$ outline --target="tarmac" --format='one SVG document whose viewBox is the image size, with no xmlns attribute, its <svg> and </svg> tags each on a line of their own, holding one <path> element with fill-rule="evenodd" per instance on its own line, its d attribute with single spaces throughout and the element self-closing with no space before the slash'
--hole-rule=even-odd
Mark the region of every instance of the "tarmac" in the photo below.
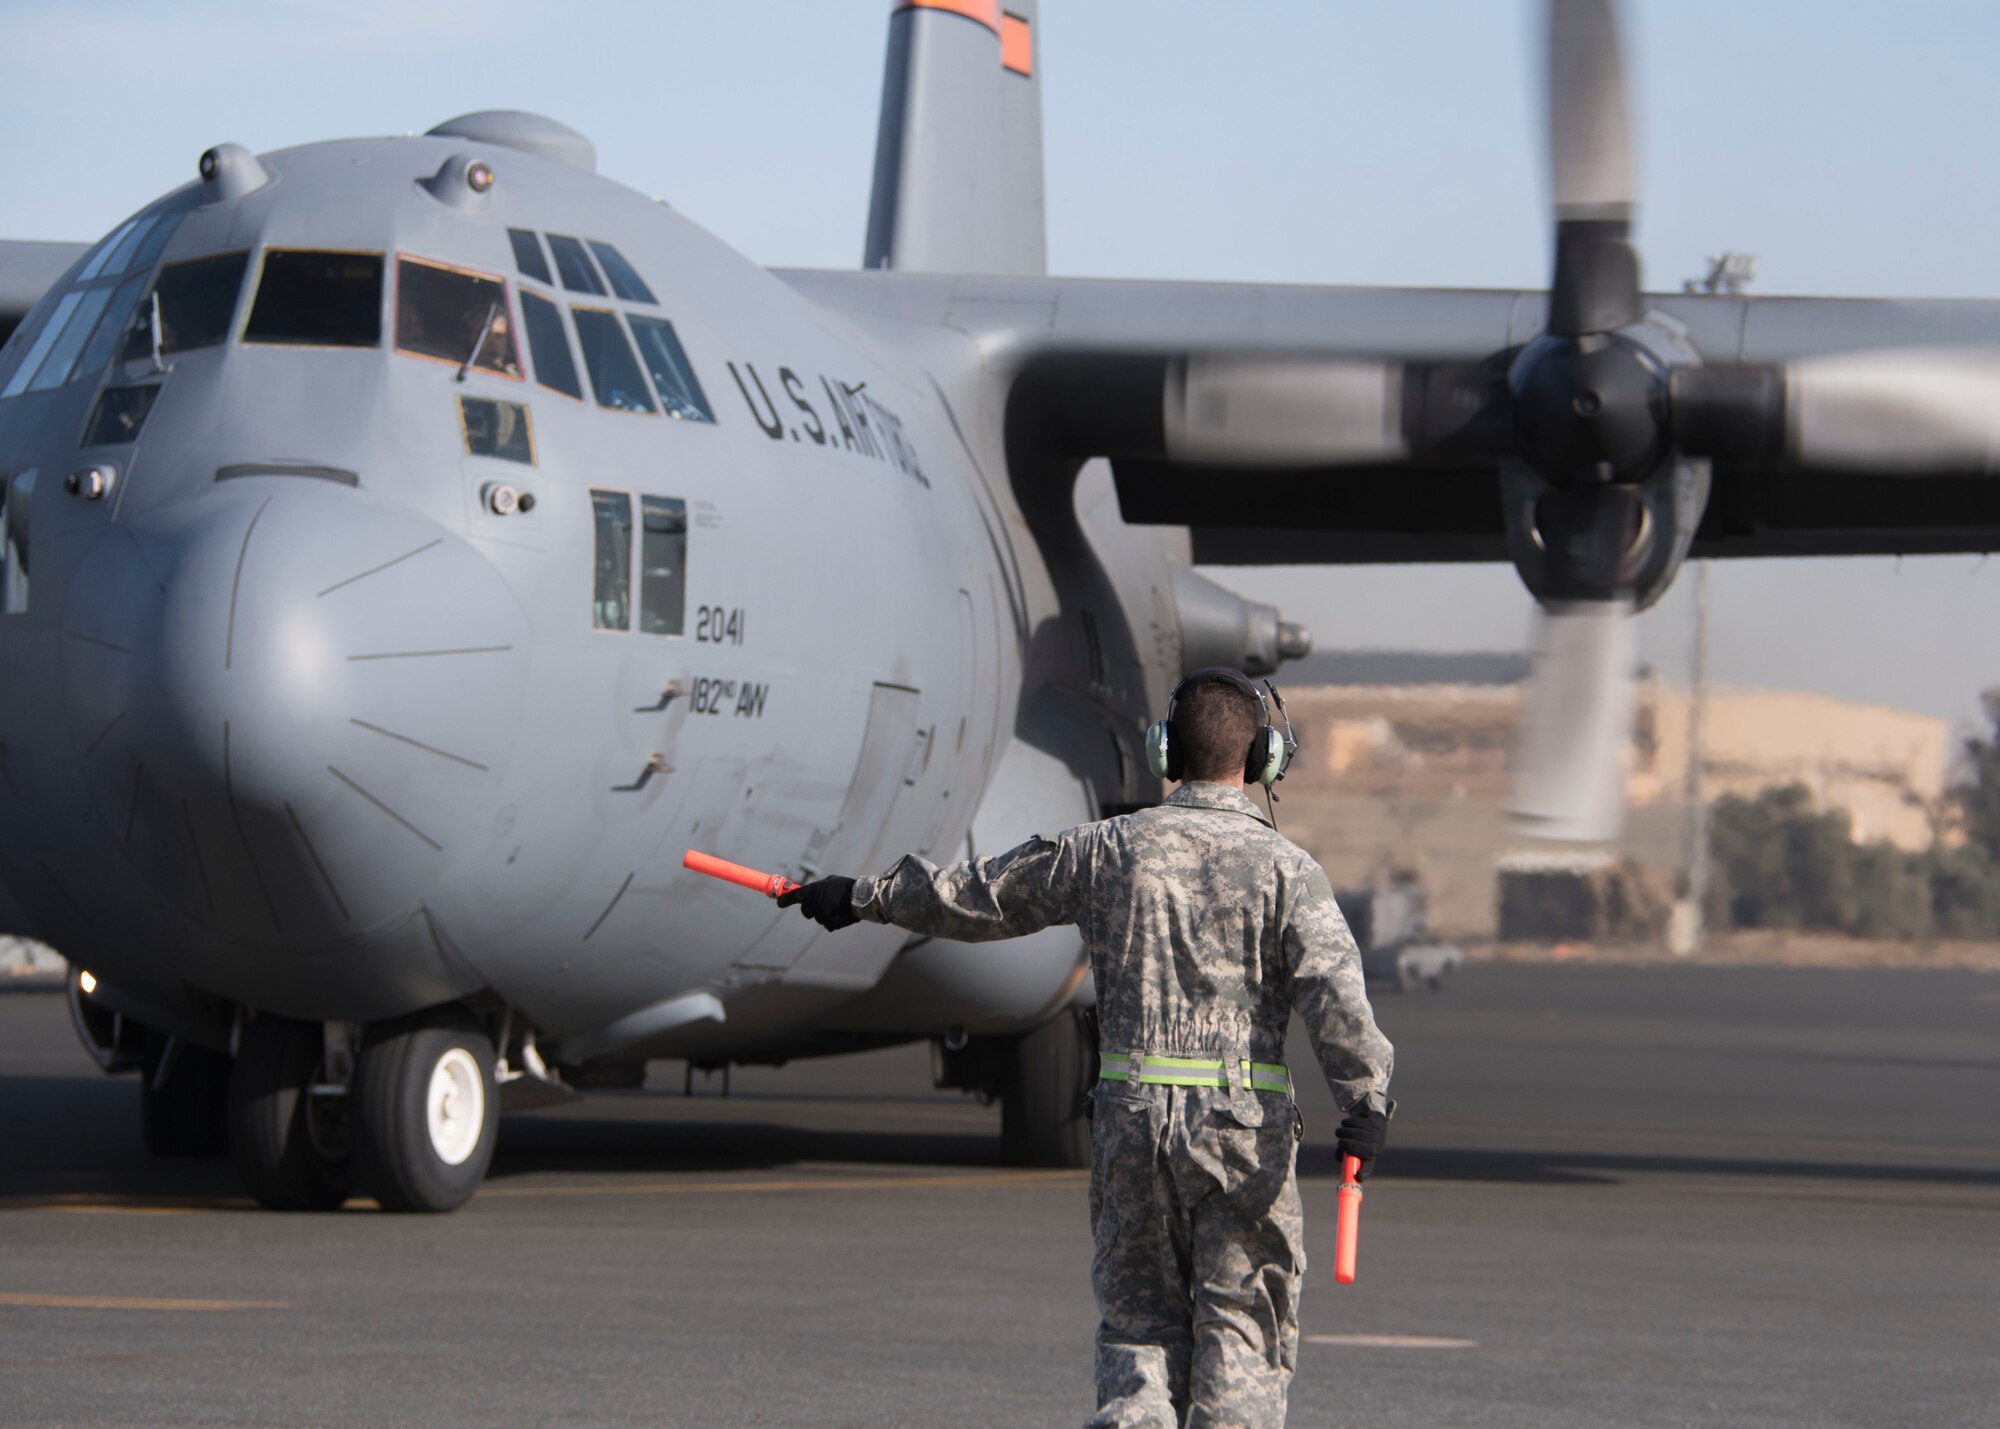
<svg viewBox="0 0 2000 1429">
<path fill-rule="evenodd" d="M 226 1162 L 149 1162 L 139 1145 L 134 1081 L 101 1077 L 75 1042 L 59 995 L 0 991 L 0 1423 L 264 1424 L 1079 1425 L 1091 1408 L 1089 1259 L 1083 1173 L 1016 1171 L 996 1164 L 998 1110 L 930 1088 L 925 1047 L 736 1074 L 726 1100 L 716 1078 L 684 1099 L 679 1066 L 655 1068 L 657 1088 L 506 1119 L 493 1177 L 467 1208 L 446 1217 L 264 1214 L 243 1203 Z M 1994 1425 L 2000 1418 L 2000 980 L 1981 972 L 1488 964 L 1467 967 L 1438 994 L 1382 995 L 1377 1014 L 1398 1047 L 1400 1116 L 1363 1210 L 1359 1282 L 1332 1283 L 1333 1116 L 1323 1084 L 1302 1076 L 1310 1272 L 1290 1423 L 1369 1426 Z M 1311 1050 L 1295 1036 L 1291 1063 L 1310 1072 Z"/>
</svg>

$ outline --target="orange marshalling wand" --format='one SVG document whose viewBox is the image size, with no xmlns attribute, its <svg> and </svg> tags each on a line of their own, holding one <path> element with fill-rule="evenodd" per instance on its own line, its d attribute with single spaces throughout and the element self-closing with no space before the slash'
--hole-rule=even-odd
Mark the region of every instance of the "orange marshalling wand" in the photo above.
<svg viewBox="0 0 2000 1429">
<path fill-rule="evenodd" d="M 1358 1157 L 1343 1156 L 1343 1180 L 1338 1189 L 1338 1202 L 1335 1265 L 1335 1279 L 1338 1284 L 1351 1284 L 1355 1281 L 1359 1214 L 1363 1194 L 1357 1179 L 1360 1164 Z"/>
<path fill-rule="evenodd" d="M 780 875 L 766 873 L 691 849 L 685 852 L 683 862 L 685 868 L 752 889 L 775 899 L 799 886 Z"/>
</svg>

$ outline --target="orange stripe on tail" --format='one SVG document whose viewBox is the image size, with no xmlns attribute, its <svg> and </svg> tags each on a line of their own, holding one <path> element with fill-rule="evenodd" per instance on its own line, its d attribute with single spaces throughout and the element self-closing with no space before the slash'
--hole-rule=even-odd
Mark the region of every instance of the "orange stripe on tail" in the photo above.
<svg viewBox="0 0 2000 1429">
<path fill-rule="evenodd" d="M 896 0 L 894 9 L 930 9 L 955 14 L 974 21 L 998 34 L 1002 33 L 1002 18 L 999 0 Z"/>
<path fill-rule="evenodd" d="M 1029 20 L 1009 12 L 1002 12 L 999 28 L 1002 64 L 1007 70 L 1025 76 L 1032 76 L 1032 35 Z"/>
</svg>

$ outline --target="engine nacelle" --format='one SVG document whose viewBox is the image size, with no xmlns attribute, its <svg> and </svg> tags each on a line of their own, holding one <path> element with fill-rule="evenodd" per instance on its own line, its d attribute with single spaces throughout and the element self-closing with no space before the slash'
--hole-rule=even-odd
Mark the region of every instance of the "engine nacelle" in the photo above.
<svg viewBox="0 0 2000 1429">
<path fill-rule="evenodd" d="M 1303 626 L 1284 621 L 1275 606 L 1251 601 L 1187 568 L 1177 566 L 1172 569 L 1172 586 L 1180 624 L 1183 673 L 1207 667 L 1228 666 L 1252 676 L 1271 675 L 1283 660 L 1302 658 L 1311 652 L 1312 638 Z"/>
</svg>

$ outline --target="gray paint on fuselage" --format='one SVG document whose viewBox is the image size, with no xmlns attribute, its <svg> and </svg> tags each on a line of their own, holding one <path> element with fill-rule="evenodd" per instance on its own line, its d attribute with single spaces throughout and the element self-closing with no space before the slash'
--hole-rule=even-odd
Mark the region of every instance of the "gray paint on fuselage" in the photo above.
<svg viewBox="0 0 2000 1429">
<path fill-rule="evenodd" d="M 745 1010 L 700 1035 L 712 1046 L 776 1041 L 877 979 L 902 940 L 889 928 L 846 933 L 834 966 L 737 966 L 782 915 L 766 903 L 678 868 L 689 844 L 784 870 L 877 848 L 958 848 L 1014 718 L 1022 667 L 1008 642 L 966 649 L 956 611 L 965 599 L 986 631 L 1048 614 L 1052 586 L 1005 501 L 982 481 L 921 362 L 894 362 L 861 328 L 812 304 L 666 207 L 576 169 L 459 138 L 330 142 L 263 156 L 276 181 L 230 203 L 190 211 L 162 256 L 168 262 L 242 247 L 254 254 L 235 322 L 240 333 L 265 247 L 381 251 L 391 293 L 397 253 L 477 269 L 571 304 L 655 312 L 673 321 L 717 417 L 713 426 L 601 409 L 525 381 L 393 352 L 393 310 L 377 349 L 340 350 L 227 343 L 177 354 L 137 445 L 79 452 L 73 444 L 98 383 L 20 397 L 0 413 L 0 465 L 62 473 L 94 458 L 118 468 L 109 501 L 41 500 L 30 611 L 0 622 L 0 724 L 26 803 L 0 823 L 0 868 L 38 927 L 107 979 L 166 998 L 184 984 L 292 1016 L 373 1019 L 489 988 L 549 1035 L 586 1031 L 688 989 L 711 988 Z M 679 638 L 591 630 L 592 486 L 688 501 L 687 633 Z M 931 757 L 899 766 L 893 801 L 867 838 L 835 828 L 876 682 L 911 687 Z M 654 287 L 659 309 L 523 284 L 506 238 L 508 225 L 614 242 Z M 462 394 L 529 404 L 537 465 L 466 456 L 455 401 Z M 441 204 L 419 182 L 468 154 L 491 164 L 498 182 L 480 199 Z M 357 488 L 291 475 L 215 480 L 220 467 L 282 460 L 356 472 Z M 760 687 L 760 701 L 708 711 L 686 693 L 657 708 L 668 681 Z M 773 441 L 740 396 L 731 370 L 761 378 L 785 425 Z M 743 611 L 741 644 L 694 638 L 701 606 Z M 535 495 L 533 512 L 493 516 L 480 491 L 497 479 Z M 145 360 L 115 364 L 105 382 L 157 380 Z M 847 420 L 856 443 L 811 440 Z M 633 787 L 655 754 L 672 769 Z M 1040 596 L 1018 607 L 1025 569 Z"/>
</svg>

